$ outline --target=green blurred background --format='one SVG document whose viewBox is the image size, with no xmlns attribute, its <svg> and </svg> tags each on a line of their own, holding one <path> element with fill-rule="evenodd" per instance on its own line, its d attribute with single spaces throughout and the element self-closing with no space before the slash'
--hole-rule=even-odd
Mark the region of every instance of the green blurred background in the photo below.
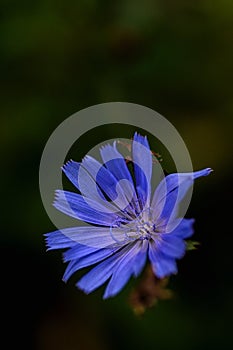
<svg viewBox="0 0 233 350">
<path fill-rule="evenodd" d="M 128 0 L 113 2 L 100 0 L 72 1 L 58 0 L 30 1 L 2 0 L 0 17 L 1 75 L 1 125 L 2 201 L 1 235 L 2 275 L 2 320 L 6 327 L 0 342 L 8 349 L 19 347 L 42 350 L 107 349 L 231 349 L 233 340 L 232 227 L 232 193 L 230 189 L 232 174 L 232 125 L 233 105 L 232 92 L 233 70 L 233 2 L 229 0 L 216 1 L 204 0 L 189 1 L 179 0 Z M 170 286 L 175 292 L 175 299 L 160 302 L 140 319 L 135 317 L 127 301 L 133 282 L 116 298 L 106 301 L 101 300 L 102 289 L 89 296 L 84 295 L 74 287 L 78 274 L 66 285 L 60 280 L 64 270 L 60 252 L 46 253 L 42 234 L 55 229 L 42 206 L 38 184 L 38 173 L 40 158 L 46 142 L 53 130 L 70 115 L 88 106 L 109 101 L 125 101 L 144 105 L 158 111 L 174 124 L 186 143 L 192 157 L 194 168 L 211 167 L 216 171 L 208 178 L 199 180 L 195 187 L 193 199 L 187 216 L 196 218 L 196 232 L 194 238 L 202 243 L 198 251 L 190 252 L 179 264 L 179 274 L 171 279 Z M 119 125 L 114 128 L 110 127 L 99 128 L 81 138 L 77 152 L 71 155 L 76 161 L 91 146 L 103 139 L 114 137 L 131 137 L 134 130 Z"/>
</svg>

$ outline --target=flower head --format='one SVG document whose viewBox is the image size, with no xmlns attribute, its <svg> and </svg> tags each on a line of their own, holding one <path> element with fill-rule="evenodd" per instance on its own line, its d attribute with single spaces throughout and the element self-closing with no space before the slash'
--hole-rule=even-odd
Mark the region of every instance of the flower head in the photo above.
<svg viewBox="0 0 233 350">
<path fill-rule="evenodd" d="M 166 176 L 159 184 L 151 197 L 152 155 L 147 138 L 135 133 L 132 146 L 133 175 L 129 170 L 126 160 L 117 149 L 116 144 L 106 146 L 100 149 L 103 165 L 90 156 L 85 157 L 81 163 L 70 161 L 64 165 L 63 170 L 65 174 L 81 194 L 60 190 L 56 191 L 54 206 L 62 212 L 70 216 L 83 221 L 91 225 L 66 228 L 46 234 L 46 242 L 49 249 L 67 249 L 64 255 L 64 261 L 69 263 L 62 280 L 67 281 L 74 272 L 88 266 L 95 265 L 89 272 L 82 277 L 76 286 L 86 293 L 92 292 L 107 281 L 108 283 L 104 294 L 104 298 L 112 297 L 121 291 L 132 275 L 137 277 L 143 269 L 147 260 L 151 263 L 153 272 L 158 279 L 177 273 L 176 259 L 180 259 L 185 254 L 186 248 L 185 239 L 193 235 L 193 219 L 182 219 L 178 217 L 179 204 L 182 200 L 196 178 L 209 175 L 212 169 L 208 168 L 192 173 L 177 173 Z"/>
</svg>

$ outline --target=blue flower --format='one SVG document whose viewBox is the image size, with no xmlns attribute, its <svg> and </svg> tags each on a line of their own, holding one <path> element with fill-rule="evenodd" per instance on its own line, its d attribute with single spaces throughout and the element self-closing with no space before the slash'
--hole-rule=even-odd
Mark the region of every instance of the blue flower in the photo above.
<svg viewBox="0 0 233 350">
<path fill-rule="evenodd" d="M 178 173 L 168 175 L 160 182 L 151 199 L 152 155 L 147 138 L 135 133 L 132 143 L 132 152 L 133 170 L 132 175 L 123 156 L 117 151 L 116 143 L 102 147 L 100 151 L 104 166 L 90 156 L 86 156 L 81 163 L 70 161 L 64 165 L 63 170 L 65 174 L 81 194 L 60 190 L 56 191 L 54 206 L 61 212 L 92 225 L 81 226 L 62 229 L 46 234 L 46 242 L 49 249 L 67 249 L 64 255 L 64 261 L 69 263 L 62 280 L 67 281 L 74 272 L 88 266 L 95 265 L 89 272 L 82 277 L 76 286 L 88 294 L 103 284 L 108 281 L 103 298 L 111 297 L 119 293 L 132 276 L 138 277 L 149 258 L 155 276 L 161 278 L 177 273 L 176 259 L 180 259 L 185 254 L 186 248 L 185 239 L 193 234 L 193 219 L 179 219 L 178 214 L 179 205 L 196 178 L 209 175 L 212 169 L 208 168 L 192 173 Z"/>
</svg>

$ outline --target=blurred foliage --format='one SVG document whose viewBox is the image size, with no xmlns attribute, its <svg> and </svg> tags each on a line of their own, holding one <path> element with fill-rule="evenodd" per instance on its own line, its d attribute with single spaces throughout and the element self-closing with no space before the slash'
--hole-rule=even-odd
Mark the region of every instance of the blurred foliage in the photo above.
<svg viewBox="0 0 233 350">
<path fill-rule="evenodd" d="M 233 69 L 233 3 L 229 0 L 199 0 L 193 1 L 175 0 L 128 0 L 113 2 L 101 0 L 58 1 L 48 0 L 27 1 L 2 0 L 0 20 L 1 118 L 0 124 L 2 175 L 2 231 L 1 238 L 3 258 L 3 307 L 8 349 L 22 345 L 26 349 L 46 350 L 53 348 L 60 350 L 87 349 L 147 349 L 153 347 L 160 349 L 228 349 L 232 343 L 233 286 L 232 281 L 232 237 L 228 221 L 232 205 L 229 185 L 232 175 L 232 140 L 233 108 L 232 91 Z M 60 253 L 46 254 L 42 234 L 54 229 L 43 208 L 38 190 L 38 171 L 41 153 L 50 134 L 68 116 L 85 107 L 108 101 L 123 101 L 141 104 L 156 110 L 172 122 L 183 137 L 191 155 L 195 169 L 208 166 L 216 171 L 207 179 L 200 180 L 196 185 L 188 216 L 196 218 L 195 237 L 201 244 L 197 251 L 191 252 L 179 263 L 179 273 L 169 283 L 177 296 L 171 300 L 160 302 L 138 321 L 127 304 L 127 297 L 134 281 L 115 299 L 102 302 L 100 290 L 87 297 L 73 287 L 78 275 L 66 286 L 60 281 L 64 268 Z M 114 128 L 107 126 L 84 135 L 73 150 L 72 158 L 79 160 L 91 146 L 107 138 L 132 136 L 134 130 L 118 125 Z M 154 143 L 152 149 L 162 155 L 165 166 L 170 166 L 169 156 L 164 149 Z"/>
</svg>

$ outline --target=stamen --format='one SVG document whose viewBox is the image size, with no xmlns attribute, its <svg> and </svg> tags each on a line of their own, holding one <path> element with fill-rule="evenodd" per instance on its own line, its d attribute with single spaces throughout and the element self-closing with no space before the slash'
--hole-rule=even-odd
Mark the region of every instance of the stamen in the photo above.
<svg viewBox="0 0 233 350">
<path fill-rule="evenodd" d="M 112 231 L 112 230 L 114 226 L 116 227 L 120 227 L 120 226 L 122 222 L 118 220 L 116 220 L 110 227 L 110 232 L 109 230 L 111 238 L 117 243 L 121 245 L 128 242 L 129 240 L 133 240 L 135 239 L 130 238 L 125 231 L 123 227 L 122 229 L 122 234 L 126 237 L 122 240 L 120 240 L 115 237 Z"/>
</svg>

